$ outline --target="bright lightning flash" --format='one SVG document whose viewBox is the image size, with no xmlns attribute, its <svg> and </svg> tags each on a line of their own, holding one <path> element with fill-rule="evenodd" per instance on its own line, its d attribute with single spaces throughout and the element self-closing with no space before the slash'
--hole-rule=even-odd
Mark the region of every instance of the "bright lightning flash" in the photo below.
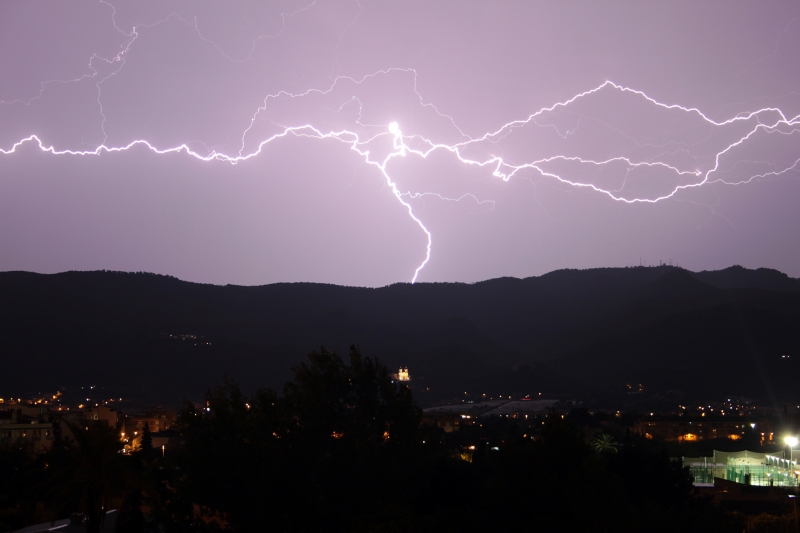
<svg viewBox="0 0 800 533">
<path fill-rule="evenodd" d="M 159 147 L 145 139 L 138 139 L 121 146 L 110 146 L 103 143 L 91 150 L 67 150 L 45 145 L 35 133 L 6 148 L 0 148 L 0 154 L 11 155 L 24 143 L 35 143 L 42 151 L 55 155 L 86 156 L 125 151 L 141 144 L 157 154 L 181 152 L 203 161 L 221 161 L 235 164 L 255 157 L 273 141 L 289 136 L 337 140 L 362 156 L 364 162 L 379 170 L 387 186 L 426 236 L 427 242 L 425 258 L 414 271 L 411 281 L 416 282 L 420 273 L 431 258 L 432 234 L 414 211 L 410 200 L 431 196 L 450 201 L 457 201 L 468 197 L 478 202 L 494 204 L 492 200 L 479 201 L 474 194 L 467 193 L 457 198 L 449 198 L 433 191 L 401 191 L 389 171 L 389 164 L 397 159 L 412 156 L 425 159 L 434 152 L 448 152 L 462 164 L 489 169 L 491 176 L 507 181 L 525 169 L 572 187 L 590 190 L 622 203 L 656 203 L 673 197 L 680 191 L 715 183 L 738 185 L 769 176 L 776 176 L 800 170 L 800 157 L 790 164 L 769 172 L 753 174 L 731 183 L 718 176 L 722 160 L 759 134 L 791 136 L 800 131 L 800 115 L 788 118 L 781 109 L 770 107 L 736 115 L 724 121 L 712 120 L 697 108 L 659 102 L 643 92 L 608 81 L 568 99 L 538 110 L 524 118 L 509 122 L 492 131 L 477 137 L 469 137 L 457 126 L 452 118 L 439 112 L 433 104 L 425 103 L 416 88 L 417 72 L 410 68 L 389 68 L 358 78 L 338 76 L 327 89 L 313 89 L 297 94 L 282 91 L 267 96 L 243 133 L 239 153 L 232 155 L 214 150 L 202 155 L 186 143 L 169 147 Z M 538 120 L 604 91 L 613 91 L 656 109 L 689 115 L 711 129 L 731 129 L 736 125 L 734 140 L 715 153 L 713 166 L 702 171 L 695 163 L 685 166 L 668 163 L 657 156 L 648 159 L 620 156 L 603 159 L 585 158 L 560 154 L 514 161 L 485 147 L 494 147 L 515 131 L 527 126 L 540 127 Z M 397 121 L 381 126 L 377 133 L 363 139 L 360 133 L 368 126 L 360 123 L 360 114 L 356 129 L 327 130 L 309 123 L 281 127 L 279 131 L 261 140 L 251 152 L 244 153 L 245 139 L 269 100 L 302 98 L 312 95 L 327 95 L 341 84 L 347 83 L 358 86 L 375 77 L 399 73 L 413 76 L 414 88 L 420 106 L 431 109 L 440 117 L 446 118 L 464 140 L 454 143 L 437 142 L 419 134 L 404 134 Z M 619 189 L 606 188 L 549 169 L 553 163 L 576 164 L 592 168 L 622 164 L 629 171 L 633 169 L 657 170 L 675 176 L 677 183 L 668 192 L 652 197 L 622 195 Z M 385 136 L 391 136 L 391 150 L 384 156 L 377 159 L 368 147 Z M 124 64 L 124 55 L 132 46 L 138 35 L 135 28 L 128 36 L 124 51 L 110 61 Z M 564 140 L 575 133 L 576 127 L 559 136 Z M 678 143 L 672 152 L 686 149 Z M 361 103 L 354 94 L 342 107 L 352 100 Z M 98 103 L 102 111 L 99 93 L 101 80 L 98 84 Z M 665 147 L 664 155 L 671 154 Z"/>
</svg>

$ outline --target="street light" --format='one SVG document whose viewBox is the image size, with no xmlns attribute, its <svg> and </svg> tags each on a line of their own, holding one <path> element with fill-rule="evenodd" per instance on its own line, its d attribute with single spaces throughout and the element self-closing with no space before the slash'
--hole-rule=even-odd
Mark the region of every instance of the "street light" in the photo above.
<svg viewBox="0 0 800 533">
<path fill-rule="evenodd" d="M 798 443 L 798 438 L 796 437 L 790 436 L 792 437 L 786 437 L 785 440 L 786 444 L 789 445 L 790 449 L 790 462 L 792 461 L 793 457 L 793 449 Z"/>
</svg>

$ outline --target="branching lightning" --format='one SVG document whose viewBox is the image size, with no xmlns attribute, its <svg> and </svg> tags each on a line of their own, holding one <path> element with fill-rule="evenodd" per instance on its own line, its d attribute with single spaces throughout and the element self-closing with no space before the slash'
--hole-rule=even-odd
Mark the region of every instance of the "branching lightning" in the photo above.
<svg viewBox="0 0 800 533">
<path fill-rule="evenodd" d="M 156 26 L 173 17 L 195 28 L 200 39 L 208 42 L 228 60 L 238 62 L 249 60 L 260 40 L 278 37 L 286 28 L 286 20 L 314 6 L 312 2 L 296 12 L 281 15 L 282 25 L 279 33 L 257 36 L 246 59 L 234 59 L 201 34 L 197 22 L 183 19 L 174 14 L 155 23 L 126 32 L 117 27 L 115 6 L 104 0 L 100 2 L 111 7 L 114 27 L 125 37 L 121 50 L 115 57 L 105 58 L 95 55 L 88 61 L 92 73 L 72 80 L 54 80 L 43 82 L 37 95 L 27 100 L 17 100 L 0 103 L 28 105 L 40 98 L 49 84 L 77 82 L 87 78 L 97 78 L 97 100 L 102 120 L 103 142 L 91 150 L 61 149 L 45 144 L 35 132 L 6 148 L 0 147 L 0 154 L 11 155 L 26 143 L 35 144 L 41 151 L 54 155 L 87 156 L 126 151 L 141 145 L 157 154 L 182 153 L 205 162 L 216 161 L 236 164 L 256 157 L 276 140 L 292 136 L 341 142 L 359 155 L 365 163 L 377 169 L 385 183 L 413 221 L 425 235 L 427 241 L 425 258 L 414 271 L 411 281 L 415 282 L 431 257 L 434 236 L 415 212 L 411 201 L 429 197 L 456 202 L 469 198 L 478 204 L 495 206 L 495 200 L 482 200 L 470 192 L 453 198 L 435 191 L 402 191 L 391 171 L 394 163 L 410 157 L 425 159 L 438 152 L 449 154 L 463 165 L 485 168 L 495 177 L 507 182 L 521 171 L 533 172 L 567 186 L 598 193 L 613 201 L 628 204 L 641 203 L 654 204 L 674 197 L 682 191 L 712 184 L 743 185 L 755 180 L 800 171 L 800 158 L 784 168 L 750 175 L 734 181 L 726 181 L 720 174 L 721 162 L 737 149 L 760 133 L 790 136 L 800 132 L 800 116 L 787 117 L 778 107 L 768 107 L 735 115 L 725 120 L 715 121 L 697 108 L 660 102 L 642 91 L 609 81 L 501 126 L 479 136 L 471 137 L 458 127 L 455 120 L 424 99 L 417 87 L 418 71 L 413 68 L 385 68 L 360 77 L 338 76 L 325 88 L 311 88 L 303 92 L 280 91 L 266 96 L 253 114 L 241 135 L 238 151 L 232 155 L 215 149 L 202 153 L 190 147 L 191 140 L 175 146 L 161 147 L 146 139 L 138 139 L 120 146 L 107 145 L 101 91 L 103 82 L 118 74 L 125 65 L 126 56 L 139 37 L 142 28 Z M 714 165 L 704 170 L 672 164 L 656 159 L 645 160 L 620 155 L 603 159 L 557 154 L 525 161 L 513 161 L 501 154 L 475 156 L 472 149 L 490 144 L 495 147 L 516 130 L 528 126 L 552 128 L 562 140 L 575 133 L 580 124 L 561 130 L 540 120 L 599 93 L 614 92 L 657 109 L 690 115 L 712 129 L 721 129 L 739 124 L 745 131 L 713 156 Z M 248 140 L 270 101 L 331 95 L 345 85 L 360 86 L 375 78 L 396 74 L 413 77 L 413 90 L 420 106 L 449 121 L 462 140 L 455 143 L 440 142 L 419 133 L 404 133 L 400 122 L 385 124 L 365 124 L 361 122 L 362 102 L 353 94 L 339 106 L 339 110 L 353 101 L 359 105 L 357 128 L 332 130 L 310 123 L 281 125 L 278 132 L 259 140 L 253 149 L 247 150 Z M 574 164 L 598 168 L 616 164 L 625 167 L 625 178 L 634 169 L 656 170 L 675 177 L 678 183 L 665 193 L 651 197 L 623 194 L 626 182 L 616 189 L 602 187 L 576 176 L 554 171 L 550 167 L 556 163 Z M 391 141 L 391 151 L 377 158 L 369 148 L 375 141 Z M 100 60 L 115 67 L 101 78 L 93 64 Z M 372 135 L 364 135 L 363 130 L 373 130 Z"/>
</svg>

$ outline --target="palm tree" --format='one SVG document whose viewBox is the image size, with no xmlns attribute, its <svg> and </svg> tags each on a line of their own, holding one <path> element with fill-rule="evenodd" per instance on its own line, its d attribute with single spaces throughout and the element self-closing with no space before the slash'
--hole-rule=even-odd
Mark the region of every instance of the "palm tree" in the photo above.
<svg viewBox="0 0 800 533">
<path fill-rule="evenodd" d="M 592 444 L 594 450 L 599 453 L 617 453 L 617 443 L 613 442 L 613 436 L 606 434 L 601 434 L 596 437 Z"/>
</svg>

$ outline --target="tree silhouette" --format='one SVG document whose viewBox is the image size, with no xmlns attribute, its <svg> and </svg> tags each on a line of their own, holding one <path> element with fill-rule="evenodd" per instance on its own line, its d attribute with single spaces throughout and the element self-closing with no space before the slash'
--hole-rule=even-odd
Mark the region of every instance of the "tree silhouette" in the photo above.
<svg viewBox="0 0 800 533">
<path fill-rule="evenodd" d="M 31 450 L 30 444 L 23 441 L 19 441 L 15 443 L 0 443 L 0 531 L 12 531 L 23 527 L 26 520 L 32 515 L 30 502 L 26 502 L 26 493 L 31 488 L 25 486 L 26 478 Z"/>
<path fill-rule="evenodd" d="M 56 470 L 53 477 L 54 497 L 61 507 L 70 510 L 79 510 L 84 514 L 87 533 L 98 533 L 103 528 L 106 514 L 115 498 L 123 496 L 134 482 L 134 475 L 130 458 L 120 453 L 123 445 L 117 431 L 106 424 L 87 421 L 86 425 L 78 423 L 67 423 L 76 441 L 67 448 L 64 458 L 59 464 L 53 466 Z"/>
<path fill-rule="evenodd" d="M 149 427 L 149 423 L 145 421 L 142 434 L 140 447 L 143 454 L 145 458 L 150 458 L 153 454 L 152 435 Z"/>
<path fill-rule="evenodd" d="M 323 349 L 308 356 L 308 361 L 294 368 L 294 380 L 285 386 L 283 397 L 270 390 L 260 390 L 252 397 L 246 397 L 238 386 L 228 381 L 208 394 L 204 408 L 185 405 L 179 424 L 187 441 L 181 472 L 186 476 L 182 494 L 207 511 L 207 519 L 222 521 L 241 531 L 268 530 L 280 531 L 293 530 L 326 531 L 335 523 L 341 529 L 355 529 L 354 521 L 391 522 L 393 514 L 401 514 L 395 501 L 402 498 L 398 491 L 405 470 L 402 465 L 412 457 L 419 445 L 418 433 L 421 415 L 407 387 L 393 382 L 389 370 L 375 359 L 363 356 L 351 346 L 349 362 Z"/>
<path fill-rule="evenodd" d="M 544 420 L 539 438 L 532 440 L 514 429 L 495 447 L 483 439 L 477 443 L 470 464 L 438 444 L 425 442 L 433 435 L 420 427 L 421 414 L 406 386 L 393 382 L 386 366 L 351 347 L 349 361 L 323 349 L 309 354 L 307 361 L 293 368 L 294 379 L 285 385 L 282 396 L 265 389 L 249 397 L 230 381 L 208 393 L 204 406 L 185 405 L 179 424 L 187 443 L 183 455 L 176 455 L 180 468 L 159 470 L 170 479 L 159 485 L 164 503 L 157 509 L 166 530 L 198 530 L 213 524 L 235 531 L 519 531 L 533 529 L 544 531 L 693 531 L 709 525 L 691 512 L 691 479 L 658 451 L 639 447 L 614 453 L 616 446 L 609 436 L 600 436 L 600 449 L 611 452 L 602 459 L 571 420 L 552 410 Z M 659 516 L 657 528 L 650 517 Z M 658 487 L 647 487 L 656 478 Z"/>
<path fill-rule="evenodd" d="M 401 447 L 415 444 L 422 413 L 415 404 L 407 386 L 393 383 L 389 370 L 376 359 L 362 356 L 355 346 L 351 346 L 349 366 L 337 354 L 323 350 L 309 354 L 309 361 L 293 368 L 295 380 L 284 386 L 284 400 L 296 427 L 294 432 L 325 448 L 335 442 L 337 447 L 347 446 L 368 447 L 375 450 Z"/>
</svg>

